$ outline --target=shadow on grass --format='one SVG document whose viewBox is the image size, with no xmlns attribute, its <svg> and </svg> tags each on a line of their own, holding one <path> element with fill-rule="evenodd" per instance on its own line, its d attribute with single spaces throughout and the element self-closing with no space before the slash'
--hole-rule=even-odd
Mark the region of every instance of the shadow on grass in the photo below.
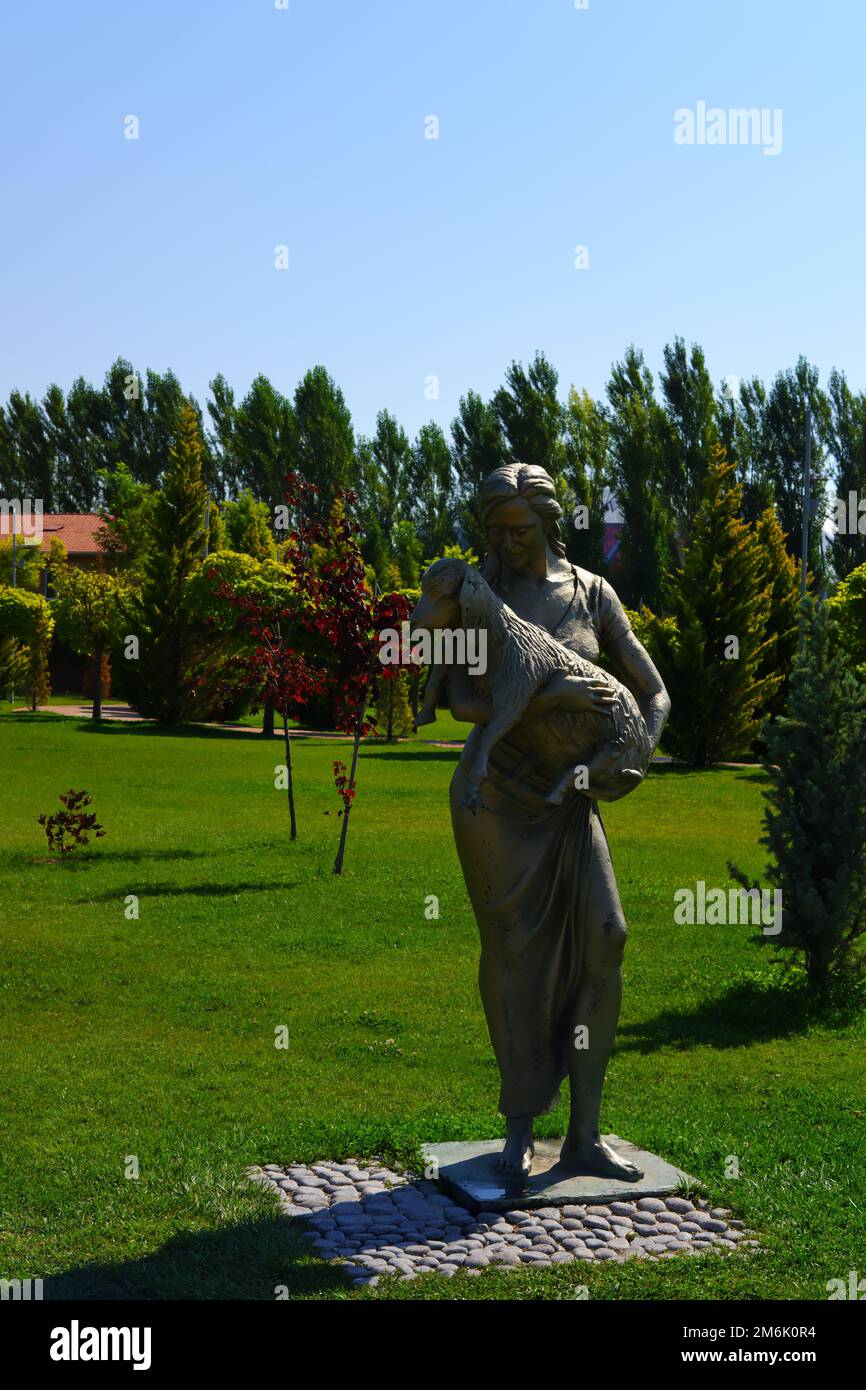
<svg viewBox="0 0 866 1390">
<path fill-rule="evenodd" d="M 793 1036 L 804 1032 L 817 1023 L 834 1028 L 844 1028 L 861 1012 L 864 1006 L 863 992 L 856 986 L 843 985 L 819 998 L 803 985 L 769 984 L 746 979 L 732 985 L 719 997 L 707 1000 L 692 1010 L 666 1010 L 653 1019 L 619 1026 L 616 1046 L 619 1051 L 649 1053 L 665 1046 L 687 1051 L 702 1045 L 720 1049 L 745 1046 Z"/>
<path fill-rule="evenodd" d="M 137 892 L 138 899 L 193 896 L 206 897 L 233 897 L 243 893 L 251 893 L 288 890 L 300 886 L 298 882 L 258 882 L 248 883 L 222 884 L 202 884 L 178 885 L 159 883 L 149 884 Z M 96 902 L 116 902 L 119 890 L 114 889 L 98 895 L 91 895 L 84 899 L 77 900 L 77 905 Z"/>
<path fill-rule="evenodd" d="M 293 1221 L 278 1214 L 271 1219 L 255 1220 L 206 1231 L 185 1233 L 174 1237 L 153 1254 L 117 1264 L 93 1263 L 44 1279 L 44 1300 L 274 1300 L 279 1286 L 285 1286 L 293 1298 L 320 1296 L 329 1292 L 348 1292 L 351 1287 L 346 1277 L 327 1264 L 310 1256 L 309 1245 Z"/>
</svg>

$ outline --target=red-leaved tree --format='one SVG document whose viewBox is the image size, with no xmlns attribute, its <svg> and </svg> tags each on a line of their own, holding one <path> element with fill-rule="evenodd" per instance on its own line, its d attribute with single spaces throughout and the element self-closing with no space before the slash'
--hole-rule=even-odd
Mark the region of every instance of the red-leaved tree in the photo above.
<svg viewBox="0 0 866 1390">
<path fill-rule="evenodd" d="M 288 579 L 284 591 L 270 595 L 239 594 L 226 587 L 221 592 L 233 603 L 255 644 L 249 662 L 251 684 L 282 713 L 287 762 L 290 815 L 295 839 L 295 816 L 288 722 L 314 697 L 325 695 L 330 699 L 336 728 L 353 735 L 351 768 L 342 791 L 344 807 L 334 873 L 342 873 L 351 808 L 355 798 L 360 739 L 375 729 L 375 719 L 367 710 L 373 675 L 394 678 L 399 666 L 383 667 L 379 660 L 381 630 L 399 627 L 411 610 L 402 594 L 374 595 L 367 582 L 356 529 L 348 510 L 357 499 L 351 492 L 341 492 L 327 521 L 312 510 L 317 489 L 293 473 L 287 475 L 284 496 L 294 522 L 283 557 Z"/>
</svg>

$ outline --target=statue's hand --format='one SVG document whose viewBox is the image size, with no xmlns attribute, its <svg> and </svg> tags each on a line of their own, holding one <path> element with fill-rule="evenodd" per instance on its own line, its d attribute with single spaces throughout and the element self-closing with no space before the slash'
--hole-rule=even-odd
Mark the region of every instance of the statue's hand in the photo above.
<svg viewBox="0 0 866 1390">
<path fill-rule="evenodd" d="M 633 769 L 622 768 L 619 764 L 619 755 L 608 747 L 604 747 L 587 763 L 588 781 L 588 788 L 575 788 L 593 799 L 609 802 L 619 799 L 635 789 L 643 779 L 643 774 Z"/>
<path fill-rule="evenodd" d="M 545 687 L 529 704 L 527 711 L 528 716 L 534 718 L 547 715 L 554 709 L 576 712 L 590 712 L 603 713 L 609 711 L 617 699 L 616 693 L 608 683 L 602 680 L 559 672 L 550 679 Z"/>
</svg>

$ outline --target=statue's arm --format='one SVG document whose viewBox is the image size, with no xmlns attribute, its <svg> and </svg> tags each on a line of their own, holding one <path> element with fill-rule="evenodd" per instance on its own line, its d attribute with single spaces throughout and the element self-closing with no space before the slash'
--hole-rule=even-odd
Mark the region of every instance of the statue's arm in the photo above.
<svg viewBox="0 0 866 1390">
<path fill-rule="evenodd" d="M 448 706 L 453 718 L 459 722 L 478 724 L 488 724 L 492 714 L 491 702 L 480 689 L 478 677 L 470 677 L 465 667 L 453 666 L 448 669 L 446 686 Z"/>
<path fill-rule="evenodd" d="M 670 700 L 658 670 L 630 627 L 626 632 L 605 644 L 604 650 L 626 685 L 631 689 L 638 702 L 653 748 L 657 746 L 670 710 Z"/>
</svg>

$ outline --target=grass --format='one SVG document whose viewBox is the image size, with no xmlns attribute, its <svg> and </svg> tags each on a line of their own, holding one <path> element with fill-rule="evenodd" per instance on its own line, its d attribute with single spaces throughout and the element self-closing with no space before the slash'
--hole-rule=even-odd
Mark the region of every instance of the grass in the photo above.
<svg viewBox="0 0 866 1390">
<path fill-rule="evenodd" d="M 587 1281 L 593 1298 L 826 1298 L 826 1282 L 864 1265 L 864 1014 L 852 1006 L 819 1016 L 798 988 L 778 989 L 751 927 L 675 927 L 673 890 L 696 882 L 727 886 L 727 860 L 760 871 L 761 772 L 654 769 L 641 791 L 605 812 L 631 938 L 626 957 L 624 1011 L 606 1091 L 604 1126 L 678 1163 L 702 1181 L 713 1203 L 728 1206 L 760 1231 L 766 1250 L 750 1258 L 721 1258 L 426 1278 L 358 1293 L 307 1251 L 298 1231 L 243 1174 L 250 1163 L 377 1153 L 409 1161 L 422 1140 L 489 1137 L 502 1132 L 494 1067 L 476 988 L 477 937 L 450 835 L 446 795 L 457 752 L 421 741 L 363 747 L 344 877 L 330 873 L 340 825 L 331 774 L 334 744 L 310 739 L 295 745 L 300 840 L 289 844 L 285 797 L 272 786 L 281 745 L 201 728 L 166 731 L 45 716 L 0 716 L 4 833 L 0 861 L 2 1035 L 6 1072 L 0 1275 L 46 1279 L 46 1297 L 271 1298 L 279 1284 L 300 1298 L 558 1298 Z M 67 866 L 50 863 L 37 819 L 68 786 L 86 787 L 108 835 Z M 563 1131 L 564 1108 L 541 1123 L 545 1135 Z M 422 735 L 458 738 L 444 719 Z M 288 1050 L 273 1046 L 278 1026 L 289 1027 Z M 439 898 L 439 920 L 424 916 L 429 894 Z M 138 898 L 138 920 L 125 917 L 130 894 Z M 738 1159 L 740 1178 L 725 1178 L 731 1154 Z"/>
</svg>

